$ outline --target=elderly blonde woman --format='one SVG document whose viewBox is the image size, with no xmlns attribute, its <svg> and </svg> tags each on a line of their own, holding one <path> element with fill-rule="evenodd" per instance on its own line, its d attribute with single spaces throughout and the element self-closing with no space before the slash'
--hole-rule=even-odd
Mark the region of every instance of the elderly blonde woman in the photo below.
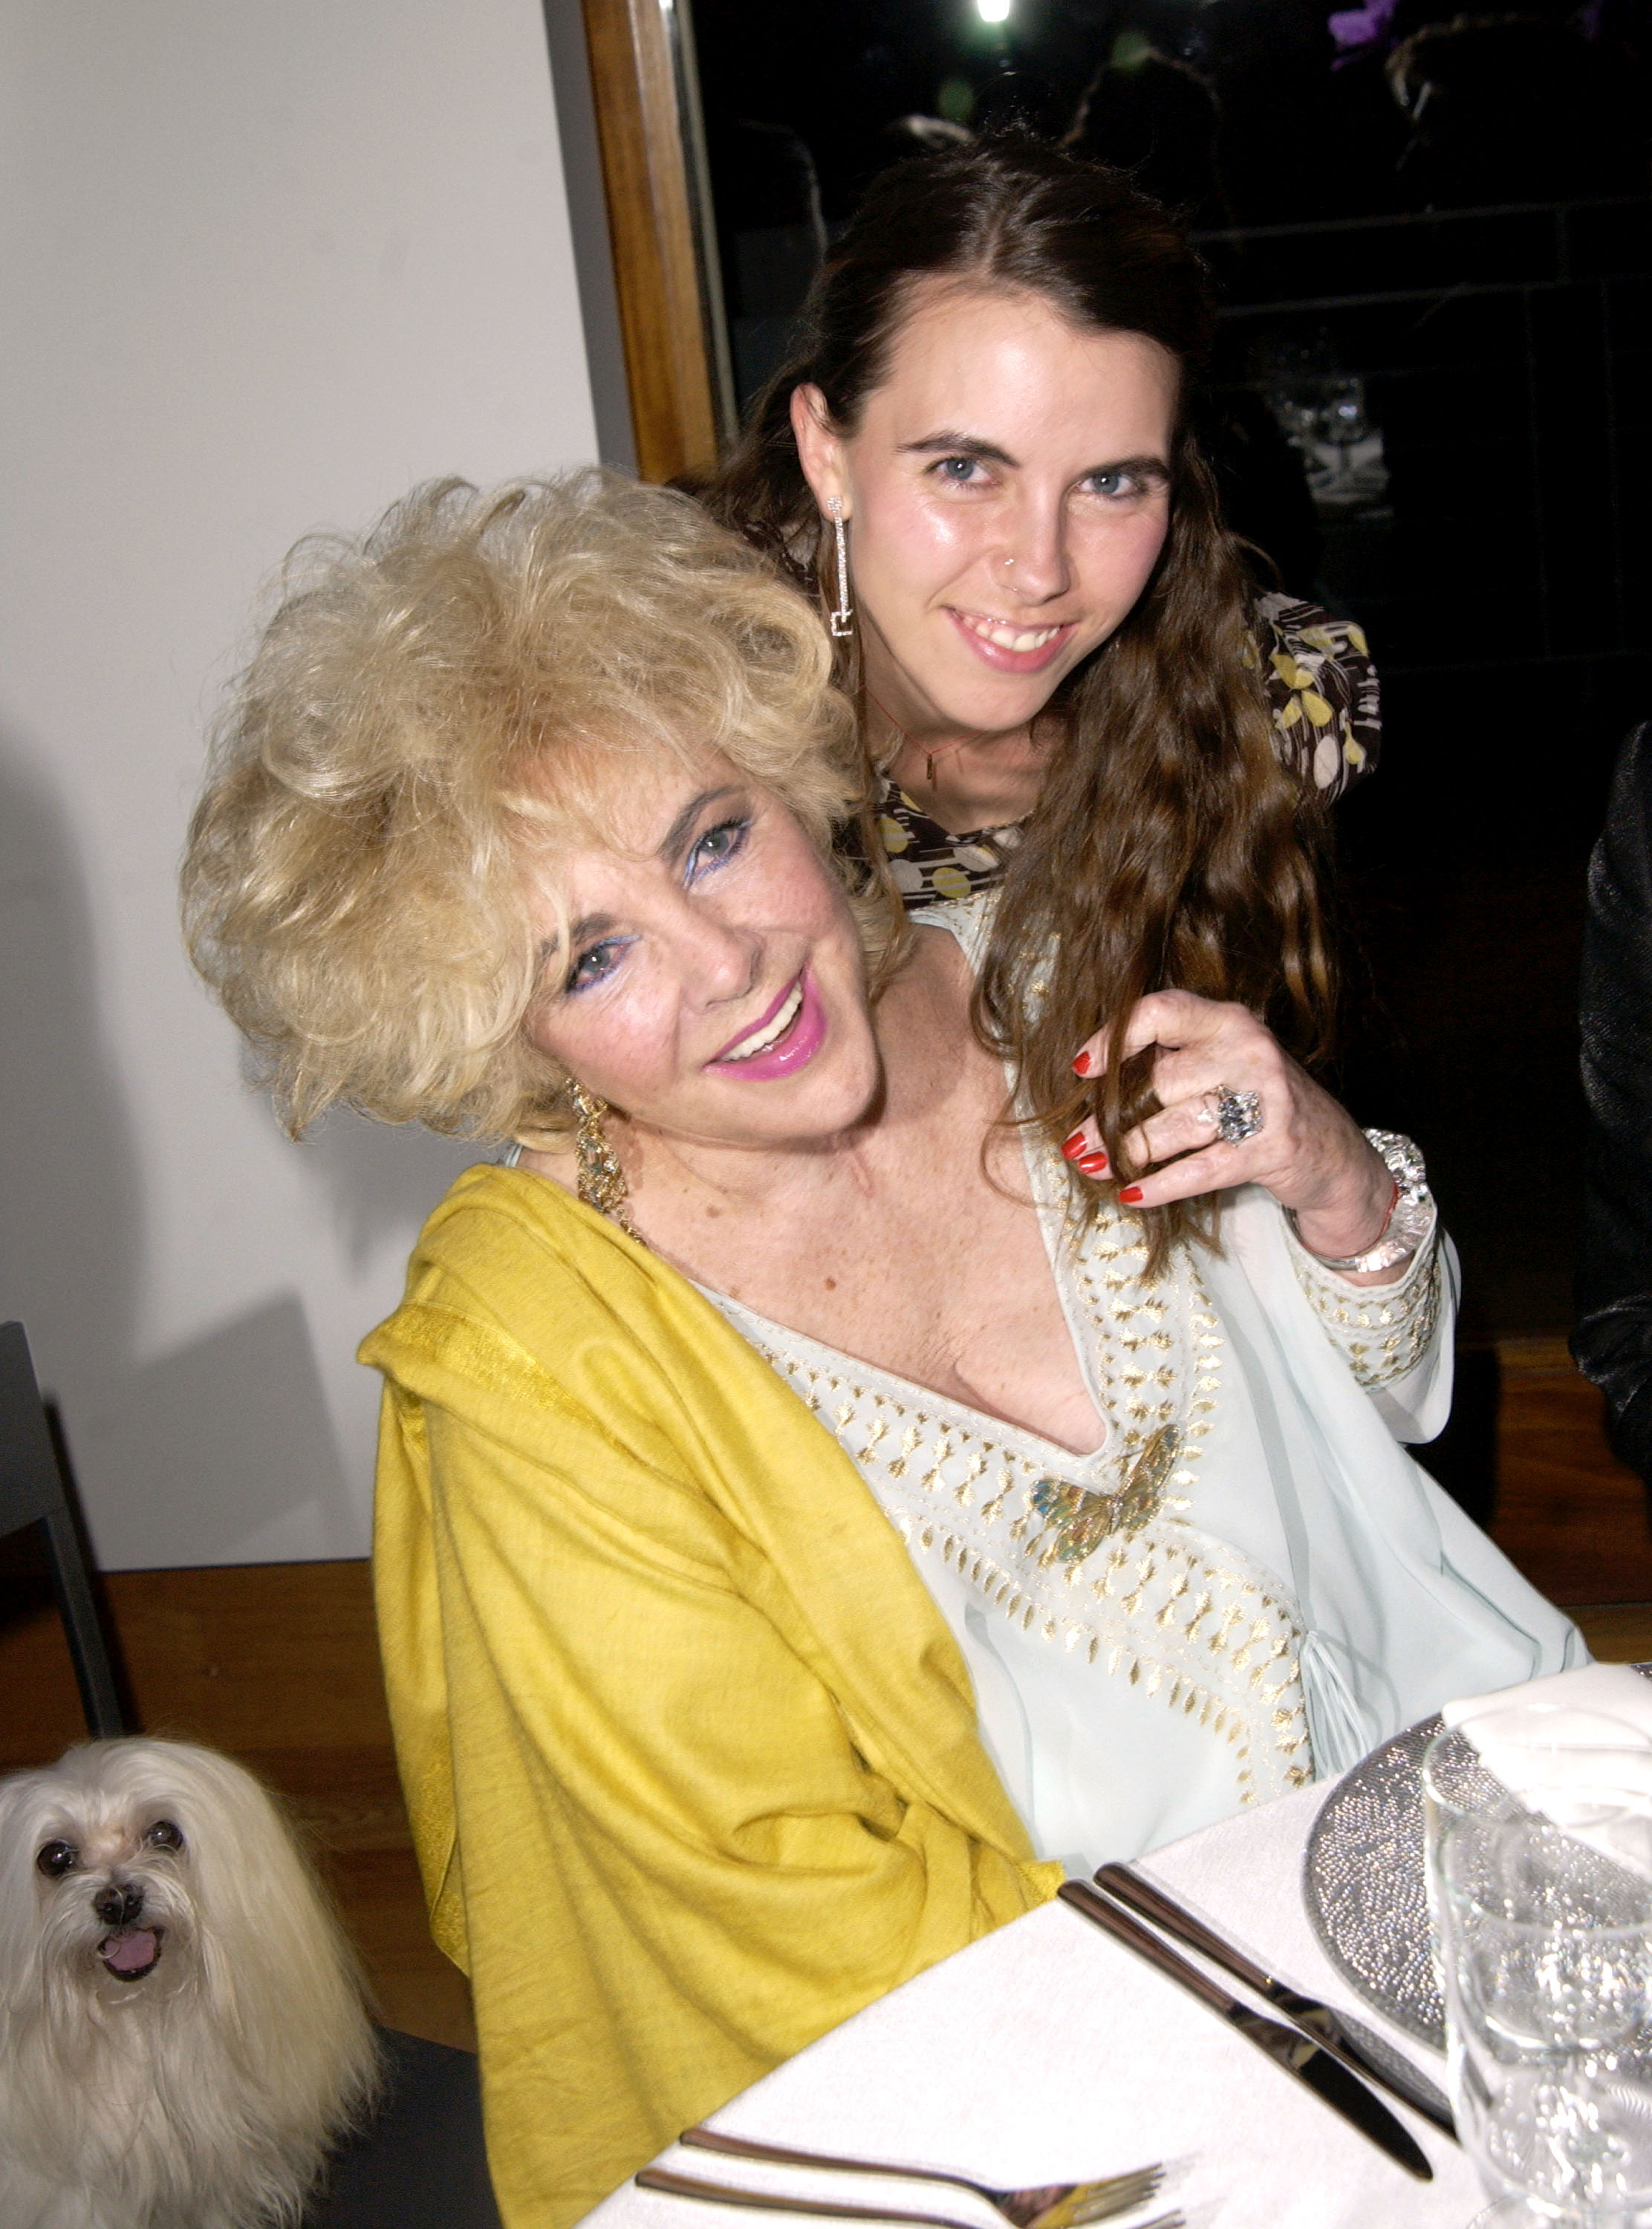
<svg viewBox="0 0 1652 2229">
<path fill-rule="evenodd" d="M 1010 1084 L 969 1025 L 980 914 L 963 905 L 912 926 L 835 861 L 831 826 L 856 801 L 857 750 L 816 619 L 759 557 L 678 497 L 591 477 L 483 497 L 454 484 L 419 492 L 364 539 L 302 556 L 226 723 L 185 870 L 192 949 L 268 1067 L 295 1131 L 333 1102 L 527 1148 L 461 1177 L 424 1230 L 401 1306 L 362 1350 L 386 1378 L 375 1564 L 389 1700 L 436 1935 L 474 1985 L 493 2173 L 511 2229 L 571 2222 L 680 2129 L 869 1999 L 1051 1895 L 1063 1872 L 1135 1852 L 1303 1783 L 1441 1701 L 1562 1667 L 1577 1640 L 1395 1444 L 1444 1416 L 1449 1302 L 1431 1213 L 1418 1181 L 1398 1214 L 1386 1161 L 1244 1007 L 1163 990 L 1137 1012 L 1162 1105 L 1138 1140 L 1141 1213 L 1221 1186 L 1220 1246 L 1160 1230 L 1071 1175 L 1036 1127 L 1005 1121 Z M 1237 1143 L 1213 1135 L 1211 1114 L 1238 1094 L 1262 1124 Z"/>
</svg>

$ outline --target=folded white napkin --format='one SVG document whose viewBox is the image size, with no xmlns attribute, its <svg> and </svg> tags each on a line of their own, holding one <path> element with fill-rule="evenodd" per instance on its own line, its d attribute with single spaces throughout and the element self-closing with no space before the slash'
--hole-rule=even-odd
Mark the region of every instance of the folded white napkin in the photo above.
<svg viewBox="0 0 1652 2229">
<path fill-rule="evenodd" d="M 1572 1834 L 1652 1878 L 1652 1683 L 1629 1666 L 1595 1663 L 1492 1693 L 1449 1702 L 1442 1712 L 1448 1728 L 1463 1728 L 1492 1774 L 1508 1789 Z M 1597 1799 L 1603 1790 L 1621 1792 L 1637 1816 L 1612 1822 L 1600 1821 Z M 1491 1712 L 1508 1714 L 1496 1729 L 1479 1734 L 1474 1722 Z M 1527 1747 L 1518 1735 L 1521 1719 L 1529 1718 L 1533 1744 Z M 1610 1743 L 1612 1754 L 1604 1763 L 1598 1752 Z"/>
<path fill-rule="evenodd" d="M 1598 1712 L 1632 1726 L 1649 1742 L 1652 1744 L 1652 1682 L 1628 1665 L 1591 1663 L 1578 1668 L 1527 1682 L 1504 1690 L 1448 1702 L 1442 1712 L 1447 1727 L 1456 1728 L 1467 1719 L 1495 1710 L 1531 1704 Z"/>
</svg>

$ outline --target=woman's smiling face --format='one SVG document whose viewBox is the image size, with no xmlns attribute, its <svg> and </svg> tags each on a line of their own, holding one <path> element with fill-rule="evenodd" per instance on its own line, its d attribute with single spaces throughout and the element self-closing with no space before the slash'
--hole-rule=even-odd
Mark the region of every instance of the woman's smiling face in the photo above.
<svg viewBox="0 0 1652 2229">
<path fill-rule="evenodd" d="M 617 758 L 611 845 L 589 841 L 557 851 L 553 871 L 529 884 L 530 922 L 541 939 L 542 987 L 526 1024 L 531 1040 L 604 1100 L 660 1134 L 708 1145 L 770 1150 L 816 1142 L 846 1130 L 867 1114 L 880 1082 L 859 933 L 841 888 L 798 823 L 776 797 L 709 750 L 688 760 Z"/>
<path fill-rule="evenodd" d="M 822 506 L 836 495 L 848 522 L 851 568 L 869 688 L 904 728 L 1002 733 L 1021 728 L 1041 710 L 1060 679 L 1117 629 L 1147 586 L 1169 530 L 1170 459 L 1180 375 L 1170 352 L 1140 333 L 1081 328 L 1035 293 L 975 290 L 934 279 L 921 286 L 894 339 L 885 380 L 868 395 L 852 433 L 832 432 L 817 389 L 797 389 L 791 412 L 804 471 Z"/>
</svg>

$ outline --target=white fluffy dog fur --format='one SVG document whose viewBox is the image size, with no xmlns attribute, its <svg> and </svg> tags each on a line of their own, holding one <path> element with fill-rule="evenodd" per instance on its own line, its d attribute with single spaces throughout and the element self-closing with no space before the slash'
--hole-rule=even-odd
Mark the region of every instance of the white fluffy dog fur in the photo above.
<svg viewBox="0 0 1652 2229">
<path fill-rule="evenodd" d="M 297 2222 L 331 2139 L 363 2110 L 376 2087 L 377 2053 L 353 1956 L 276 1805 L 258 1782 L 226 1757 L 192 1744 L 136 1738 L 74 1747 L 54 1766 L 0 1781 L 0 2222 L 5 2229 L 278 2229 Z"/>
</svg>

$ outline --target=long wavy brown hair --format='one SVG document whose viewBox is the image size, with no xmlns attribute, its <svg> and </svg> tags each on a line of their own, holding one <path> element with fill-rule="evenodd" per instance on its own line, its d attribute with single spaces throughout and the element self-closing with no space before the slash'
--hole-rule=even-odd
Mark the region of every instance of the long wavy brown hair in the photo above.
<svg viewBox="0 0 1652 2229">
<path fill-rule="evenodd" d="M 1048 764 L 1040 798 L 1008 866 L 973 1008 L 982 1041 L 1010 1061 L 1032 1116 L 1056 1142 L 1093 1110 L 1121 1179 L 1132 1174 L 1120 1140 L 1152 1106 L 1147 1059 L 1110 1058 L 1098 1086 L 1081 1085 L 1070 1065 L 1079 1044 L 1104 1025 L 1116 1047 L 1141 996 L 1169 986 L 1242 1003 L 1266 1018 L 1300 1057 L 1319 1059 L 1329 1050 L 1335 986 L 1319 891 L 1325 821 L 1305 767 L 1283 764 L 1260 675 L 1246 572 L 1189 421 L 1190 392 L 1207 357 L 1213 318 L 1204 271 L 1178 224 L 1118 173 L 1017 136 L 901 164 L 880 177 L 827 260 L 805 310 L 803 344 L 759 396 L 748 430 L 703 499 L 827 601 L 828 534 L 800 466 L 788 414 L 796 386 L 819 388 L 836 432 L 851 435 L 881 378 L 916 287 L 932 279 L 1040 295 L 1079 327 L 1144 334 L 1172 354 L 1182 369 L 1167 543 L 1150 582 L 1124 624 L 1061 684 L 1035 724 Z M 1213 1204 L 1147 1213 L 1152 1263 L 1183 1230 L 1214 1235 Z M 853 641 L 839 657 L 839 684 L 860 692 L 859 658 Z"/>
</svg>

